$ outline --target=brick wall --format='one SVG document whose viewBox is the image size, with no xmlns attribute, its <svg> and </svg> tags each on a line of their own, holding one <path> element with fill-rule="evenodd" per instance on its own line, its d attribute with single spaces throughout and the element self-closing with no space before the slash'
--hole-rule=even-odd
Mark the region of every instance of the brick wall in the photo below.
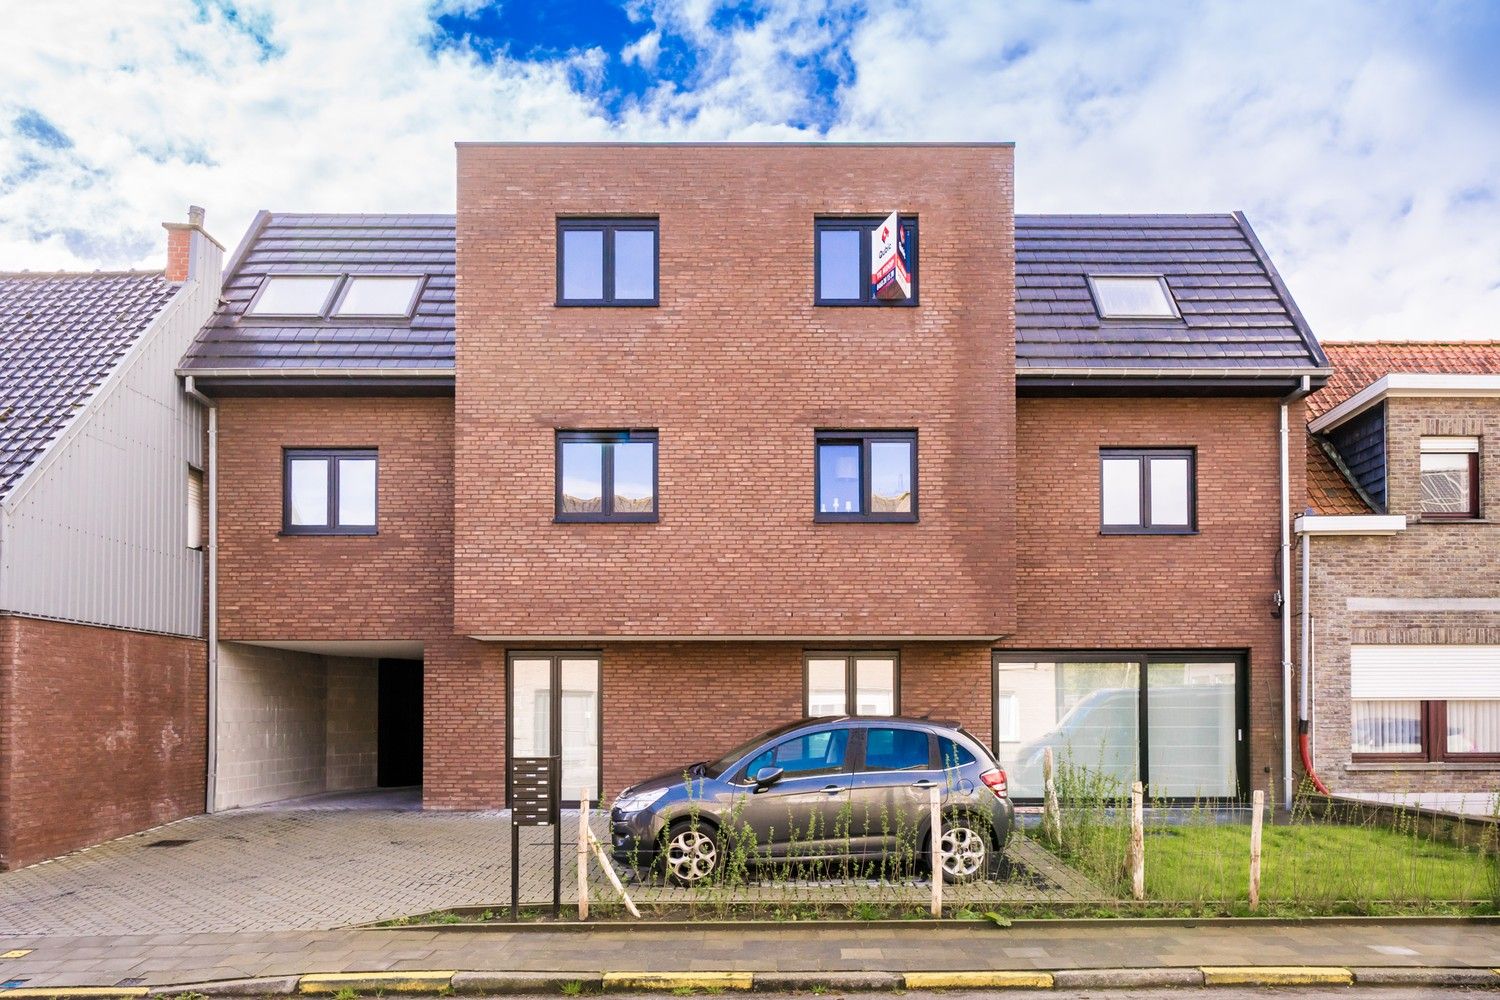
<svg viewBox="0 0 1500 1000">
<path fill-rule="evenodd" d="M 219 451 L 220 637 L 226 640 L 308 639 L 331 640 L 417 639 L 451 634 L 452 473 L 453 403 L 443 398 L 227 398 L 220 403 Z M 378 534 L 373 536 L 282 536 L 282 450 L 287 447 L 376 447 L 379 452 Z"/>
<path fill-rule="evenodd" d="M 379 679 L 377 661 L 370 659 L 330 656 L 324 658 L 327 674 L 325 787 L 328 791 L 371 788 L 376 785 L 378 776 L 378 706 Z"/>
<path fill-rule="evenodd" d="M 1277 561 L 1279 540 L 1278 400 L 1237 398 L 1021 398 L 1017 407 L 1019 517 L 1017 529 L 1017 629 L 1000 644 L 1015 649 L 1243 650 L 1249 653 L 1250 691 L 1251 781 L 1262 789 L 1273 774 L 1279 786 L 1281 757 L 1280 623 L 1271 616 L 1271 596 L 1280 586 Z M 1196 447 L 1198 535 L 1101 536 L 1099 449 L 1122 446 Z M 1305 494 L 1305 441 L 1294 432 L 1290 462 L 1294 512 Z M 1291 428 L 1302 427 L 1300 403 L 1289 416 Z"/>
<path fill-rule="evenodd" d="M 1500 785 L 1500 765 L 1355 763 L 1351 761 L 1350 644 L 1500 644 L 1500 612 L 1468 610 L 1350 610 L 1349 598 L 1494 598 L 1500 595 L 1500 458 L 1500 402 L 1486 399 L 1393 398 L 1387 401 L 1388 511 L 1408 517 L 1407 530 L 1393 536 L 1321 537 L 1313 539 L 1311 596 L 1315 641 L 1312 738 L 1315 768 L 1332 791 L 1397 793 L 1446 792 L 1494 792 Z M 1420 438 L 1424 435 L 1481 435 L 1481 502 L 1486 522 L 1422 522 L 1420 518 Z"/>
<path fill-rule="evenodd" d="M 0 868 L 17 867 L 203 811 L 205 776 L 205 647 L 203 641 L 15 617 L 0 617 Z"/>
<path fill-rule="evenodd" d="M 458 348 L 455 596 L 457 632 L 484 635 L 995 635 L 1013 624 L 1013 203 L 1011 149 L 1003 147 L 677 146 L 465 146 L 458 155 Z M 814 429 L 913 428 L 919 429 L 920 524 L 812 524 Z M 886 309 L 813 307 L 813 227 L 815 214 L 885 214 L 896 208 L 920 216 L 920 307 Z M 555 429 L 658 428 L 661 518 L 658 524 L 553 524 Z M 660 308 L 556 308 L 556 217 L 634 213 L 660 218 Z"/>
</svg>

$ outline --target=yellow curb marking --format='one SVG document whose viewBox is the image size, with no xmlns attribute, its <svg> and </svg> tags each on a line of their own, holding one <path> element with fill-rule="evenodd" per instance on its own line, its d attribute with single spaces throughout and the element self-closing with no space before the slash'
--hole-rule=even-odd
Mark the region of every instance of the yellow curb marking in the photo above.
<svg viewBox="0 0 1500 1000">
<path fill-rule="evenodd" d="M 55 997 L 59 998 L 82 997 L 97 998 L 101 997 L 122 998 L 144 997 L 150 991 L 145 987 L 28 987 L 0 991 L 0 996 L 9 997 Z"/>
<path fill-rule="evenodd" d="M 753 975 L 748 972 L 711 972 L 605 972 L 602 976 L 602 985 L 607 989 L 720 989 L 749 990 L 752 986 Z"/>
<path fill-rule="evenodd" d="M 1231 966 L 1227 967 L 1201 967 L 1206 985 L 1353 985 L 1353 976 L 1350 969 L 1338 967 L 1266 966 Z"/>
<path fill-rule="evenodd" d="M 450 984 L 455 971 L 373 971 L 371 972 L 327 973 L 303 975 L 298 982 L 298 992 L 304 994 L 336 993 L 343 988 L 376 990 L 386 992 L 432 992 Z"/>
<path fill-rule="evenodd" d="M 1052 974 L 1044 972 L 1004 971 L 967 971 L 963 972 L 913 972 L 904 974 L 904 986 L 909 989 L 957 988 L 1053 988 L 1054 982 Z"/>
<path fill-rule="evenodd" d="M 15 959 L 23 957 L 31 953 L 35 949 L 14 949 L 0 954 L 0 959 Z"/>
</svg>

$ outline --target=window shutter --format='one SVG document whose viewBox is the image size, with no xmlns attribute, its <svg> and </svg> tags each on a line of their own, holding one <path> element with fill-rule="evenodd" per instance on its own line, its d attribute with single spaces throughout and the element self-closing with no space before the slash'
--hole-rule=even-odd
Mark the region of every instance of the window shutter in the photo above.
<svg viewBox="0 0 1500 1000">
<path fill-rule="evenodd" d="M 1464 645 L 1385 645 L 1387 646 L 1351 646 L 1351 697 L 1355 699 L 1400 700 L 1444 700 L 1500 698 L 1500 646 Z"/>
<path fill-rule="evenodd" d="M 1460 436 L 1423 436 L 1420 442 L 1420 449 L 1424 452 L 1451 453 L 1477 453 L 1479 449 L 1479 441 L 1478 437 Z"/>
<path fill-rule="evenodd" d="M 187 525 L 187 547 L 194 549 L 203 548 L 202 525 L 202 514 L 204 487 L 204 475 L 202 471 L 191 467 L 188 469 L 187 486 L 187 507 L 186 511 Z"/>
</svg>

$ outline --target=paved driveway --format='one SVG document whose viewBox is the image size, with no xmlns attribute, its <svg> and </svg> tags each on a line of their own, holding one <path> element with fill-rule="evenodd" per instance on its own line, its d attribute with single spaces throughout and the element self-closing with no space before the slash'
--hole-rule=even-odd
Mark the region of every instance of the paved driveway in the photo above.
<svg viewBox="0 0 1500 1000">
<path fill-rule="evenodd" d="M 330 929 L 454 907 L 508 904 L 510 896 L 510 828 L 506 814 L 434 812 L 384 808 L 331 808 L 336 802 L 299 803 L 296 808 L 242 810 L 192 818 L 15 872 L 0 873 L 0 935 L 81 935 Z M 972 887 L 988 903 L 1037 898 L 1077 899 L 1097 891 L 1022 838 L 1008 852 L 1026 865 L 1013 880 Z M 522 901 L 551 900 L 551 830 L 523 827 Z M 795 883 L 741 889 L 747 900 L 836 899 L 852 891 L 849 883 Z M 563 835 L 564 898 L 576 887 L 576 816 L 565 816 Z M 637 901 L 686 902 L 687 890 L 633 886 Z M 927 888 L 915 883 L 880 894 L 884 902 L 925 902 Z M 601 872 L 592 876 L 596 900 L 609 894 Z"/>
</svg>

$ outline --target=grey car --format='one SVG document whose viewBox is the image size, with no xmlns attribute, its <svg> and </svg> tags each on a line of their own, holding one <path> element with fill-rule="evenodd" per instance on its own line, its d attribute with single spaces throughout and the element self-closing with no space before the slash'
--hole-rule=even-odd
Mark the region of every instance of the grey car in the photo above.
<svg viewBox="0 0 1500 1000">
<path fill-rule="evenodd" d="M 737 845 L 747 845 L 741 856 L 756 862 L 813 862 L 925 856 L 929 850 L 931 789 L 937 788 L 944 820 L 940 842 L 944 880 L 962 882 L 984 877 L 1001 855 L 1015 818 L 1004 773 L 988 750 L 958 725 L 914 718 L 861 716 L 805 719 L 771 730 L 713 760 L 689 764 L 624 789 L 611 810 L 613 855 L 618 863 L 641 872 L 656 864 L 674 884 L 691 885 L 713 875 Z"/>
</svg>

